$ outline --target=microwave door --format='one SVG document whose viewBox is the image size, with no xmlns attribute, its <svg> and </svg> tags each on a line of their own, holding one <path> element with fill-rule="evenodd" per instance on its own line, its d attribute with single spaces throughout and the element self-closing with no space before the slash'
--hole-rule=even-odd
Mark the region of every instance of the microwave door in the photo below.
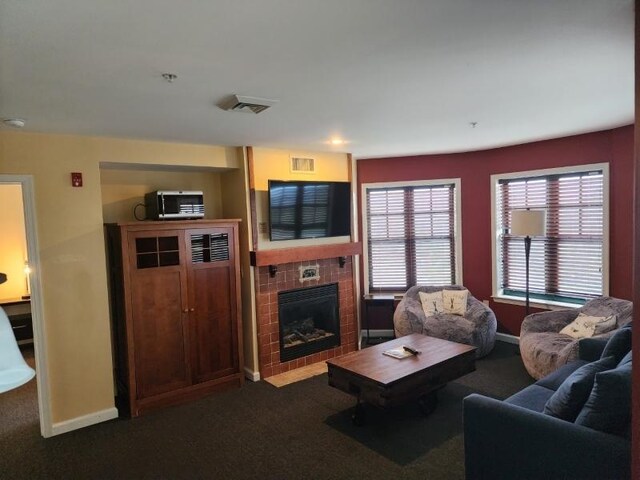
<svg viewBox="0 0 640 480">
<path fill-rule="evenodd" d="M 167 217 L 176 215 L 180 213 L 178 201 L 178 197 L 174 195 L 167 195 L 163 194 L 161 197 L 162 208 L 161 209 L 163 216 Z"/>
</svg>

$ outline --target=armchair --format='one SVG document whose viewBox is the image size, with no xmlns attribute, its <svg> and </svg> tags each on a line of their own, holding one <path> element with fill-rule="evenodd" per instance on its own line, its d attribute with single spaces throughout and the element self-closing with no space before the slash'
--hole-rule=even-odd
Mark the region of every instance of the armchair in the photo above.
<svg viewBox="0 0 640 480">
<path fill-rule="evenodd" d="M 464 316 L 440 313 L 427 317 L 424 312 L 419 296 L 419 292 L 431 293 L 445 289 L 450 290 L 464 290 L 464 286 L 454 285 L 445 286 L 415 286 L 410 288 L 396 308 L 394 315 L 394 327 L 396 338 L 413 333 L 419 333 L 477 347 L 476 354 L 477 358 L 485 356 L 493 349 L 497 325 L 496 317 L 490 308 L 469 293 L 467 297 L 467 307 Z"/>
</svg>

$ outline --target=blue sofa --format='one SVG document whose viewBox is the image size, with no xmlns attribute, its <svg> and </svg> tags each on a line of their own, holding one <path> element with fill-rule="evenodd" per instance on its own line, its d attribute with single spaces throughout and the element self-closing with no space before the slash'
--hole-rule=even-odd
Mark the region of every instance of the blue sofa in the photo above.
<svg viewBox="0 0 640 480">
<path fill-rule="evenodd" d="M 548 400 L 571 374 L 584 365 L 598 361 L 607 347 L 609 339 L 581 339 L 579 346 L 579 359 L 567 364 L 533 384 L 503 401 L 476 394 L 464 398 L 464 439 L 466 478 L 470 480 L 529 479 L 595 479 L 599 480 L 612 479 L 620 480 L 630 478 L 631 457 L 630 420 L 625 431 L 618 435 L 597 430 L 543 413 Z M 629 325 L 629 347 L 625 358 L 630 368 L 630 329 Z"/>
</svg>

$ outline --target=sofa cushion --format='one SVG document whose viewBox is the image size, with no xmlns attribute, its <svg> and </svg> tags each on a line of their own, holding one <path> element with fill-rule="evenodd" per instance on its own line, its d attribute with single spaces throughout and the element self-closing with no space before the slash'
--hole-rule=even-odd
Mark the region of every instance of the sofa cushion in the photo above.
<svg viewBox="0 0 640 480">
<path fill-rule="evenodd" d="M 619 367 L 628 363 L 631 363 L 632 359 L 632 351 L 629 351 L 620 361 L 618 365 L 618 367 Z"/>
<path fill-rule="evenodd" d="M 615 332 L 610 338 L 605 347 L 602 354 L 602 358 L 613 356 L 616 360 L 618 362 L 631 350 L 632 334 L 631 328 L 625 327 Z"/>
<path fill-rule="evenodd" d="M 505 400 L 504 402 L 517 406 L 531 410 L 539 413 L 543 411 L 545 404 L 554 393 L 554 391 L 536 384 L 533 384 L 516 393 Z"/>
<path fill-rule="evenodd" d="M 631 407 L 632 363 L 628 362 L 614 369 L 596 374 L 593 389 L 574 423 L 608 433 L 624 436 L 629 434 L 631 417 Z"/>
<path fill-rule="evenodd" d="M 579 368 L 566 378 L 566 379 L 549 399 L 544 407 L 543 413 L 568 421 L 574 422 L 589 396 L 594 383 L 596 373 L 611 369 L 617 365 L 617 361 L 614 357 L 610 356 L 594 362 L 588 363 Z"/>
<path fill-rule="evenodd" d="M 569 376 L 576 370 L 589 362 L 582 360 L 577 360 L 562 366 L 557 370 L 536 382 L 537 385 L 556 391 L 565 380 Z"/>
</svg>

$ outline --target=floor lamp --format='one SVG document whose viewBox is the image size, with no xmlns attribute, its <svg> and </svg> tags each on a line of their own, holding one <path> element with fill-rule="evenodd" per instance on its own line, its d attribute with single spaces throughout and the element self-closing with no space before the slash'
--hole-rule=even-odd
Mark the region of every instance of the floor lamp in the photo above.
<svg viewBox="0 0 640 480">
<path fill-rule="evenodd" d="M 0 306 L 0 394 L 29 382 L 35 375 L 35 371 L 25 362 L 17 344 L 9 319 L 4 310 Z M 0 284 L 5 282 L 7 278 L 6 274 L 0 272 Z"/>
<path fill-rule="evenodd" d="M 531 237 L 536 236 L 540 236 L 545 234 L 545 210 L 530 210 L 516 210 L 512 211 L 511 222 L 511 235 L 524 236 L 525 246 L 525 250 L 526 300 L 525 316 L 529 316 L 529 263 L 531 243 Z"/>
</svg>

